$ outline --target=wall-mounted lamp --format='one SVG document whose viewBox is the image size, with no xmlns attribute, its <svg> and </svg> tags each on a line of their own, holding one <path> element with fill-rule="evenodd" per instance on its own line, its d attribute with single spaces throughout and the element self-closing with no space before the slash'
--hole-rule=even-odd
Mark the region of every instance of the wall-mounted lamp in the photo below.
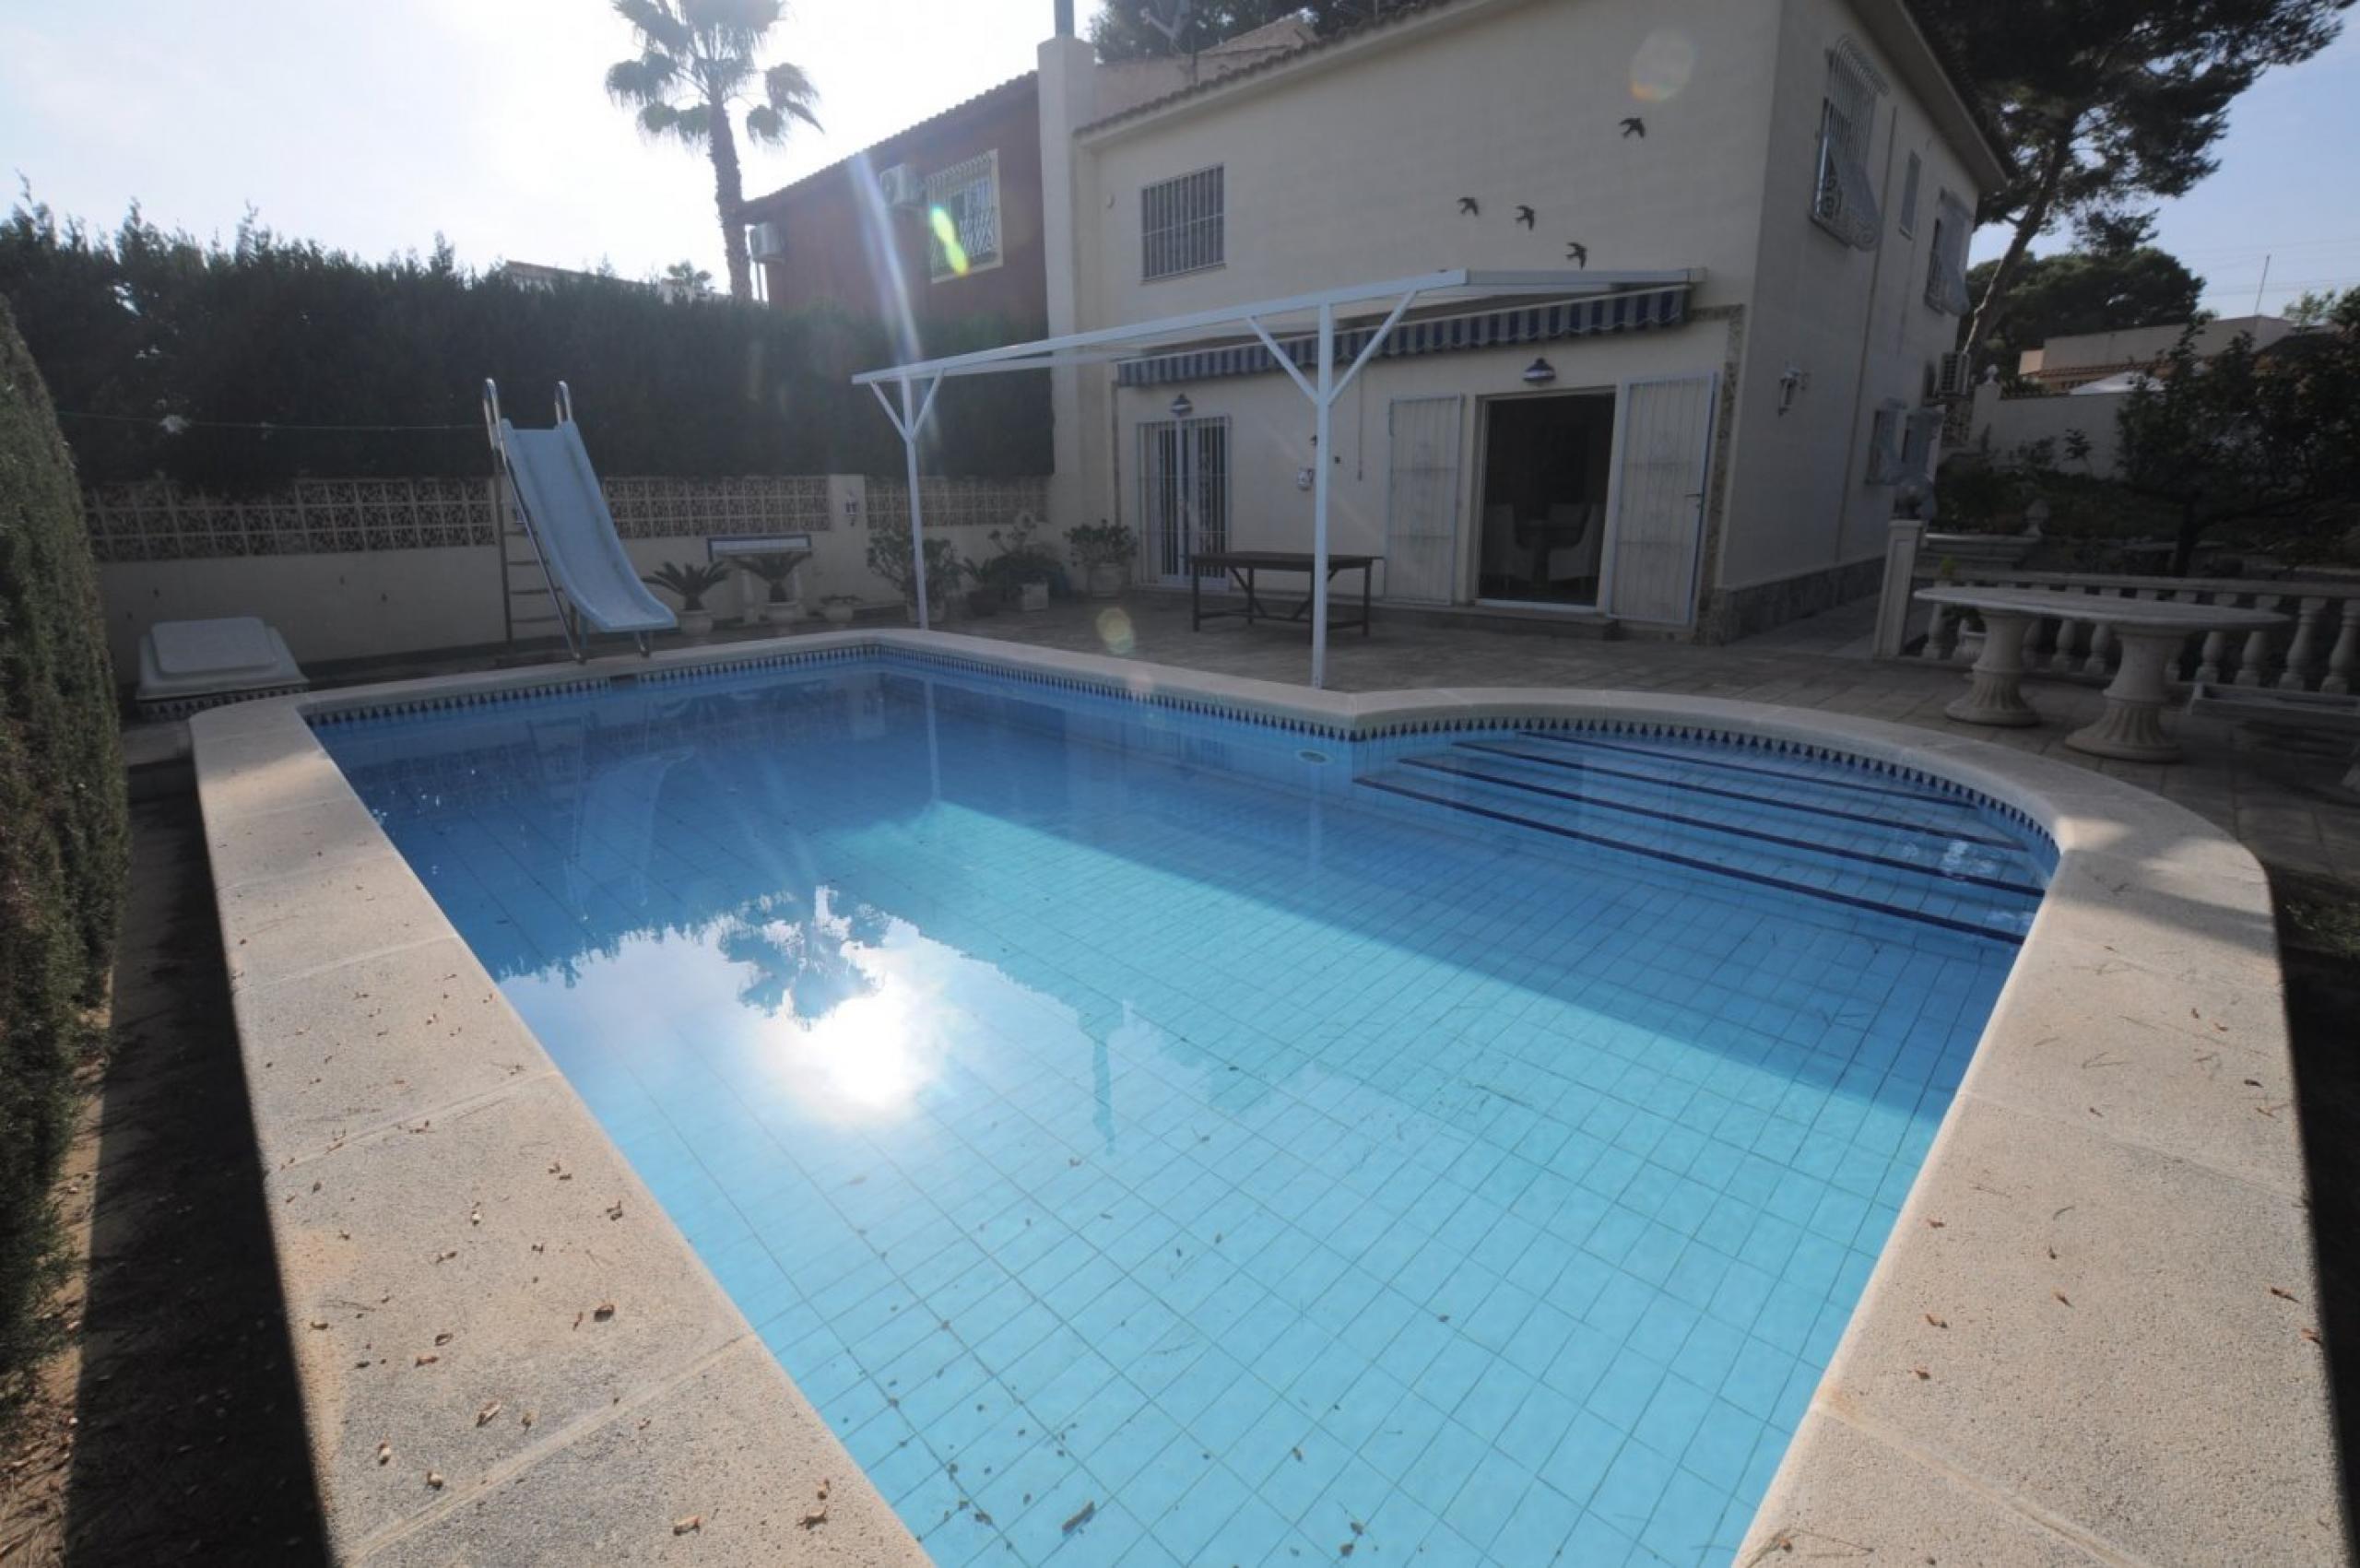
<svg viewBox="0 0 2360 1568">
<path fill-rule="evenodd" d="M 1799 392 L 1808 387 L 1809 374 L 1801 367 L 1789 363 L 1779 376 L 1777 383 L 1779 390 L 1776 412 L 1782 416 L 1788 412 Z"/>
<path fill-rule="evenodd" d="M 1528 385 L 1540 386 L 1550 384 L 1556 379 L 1556 371 L 1545 358 L 1537 358 L 1522 373 L 1522 379 Z"/>
<path fill-rule="evenodd" d="M 1175 395 L 1168 407 L 1174 420 L 1186 421 L 1192 415 L 1194 407 L 1193 404 L 1185 392 Z"/>
</svg>

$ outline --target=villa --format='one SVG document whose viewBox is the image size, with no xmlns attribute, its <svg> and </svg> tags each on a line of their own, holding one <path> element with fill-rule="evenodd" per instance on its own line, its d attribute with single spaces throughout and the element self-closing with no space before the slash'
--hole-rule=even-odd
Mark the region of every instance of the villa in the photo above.
<svg viewBox="0 0 2360 1568">
<path fill-rule="evenodd" d="M 1028 303 L 1035 270 L 1055 339 L 1446 269 L 1537 276 L 1528 289 L 1410 310 L 1351 394 L 1324 459 L 1312 451 L 1313 424 L 1269 351 L 1243 332 L 1132 352 L 1119 365 L 1054 370 L 1054 513 L 1126 523 L 1140 538 L 1136 581 L 1185 589 L 1199 553 L 1305 548 L 1315 466 L 1329 467 L 1333 549 L 1383 558 L 1376 597 L 1388 606 L 1452 607 L 1723 641 L 1866 593 L 1880 570 L 1896 485 L 1931 474 L 1945 403 L 1967 390 L 1948 363 L 1965 301 L 1964 257 L 1976 201 L 2006 172 L 1975 112 L 1903 5 L 1796 2 L 1708 17 L 1642 5 L 1455 0 L 1388 8 L 1377 23 L 1224 63 L 1148 100 L 1072 36 L 1068 6 L 1037 72 L 917 131 L 957 176 L 909 160 L 903 137 L 762 201 L 788 265 L 850 304 L 829 262 L 875 227 L 863 211 L 948 201 L 977 262 L 971 273 L 925 239 L 919 312 Z M 1382 309 L 1339 322 L 1348 355 L 1366 342 Z M 1039 128 L 1005 125 L 1009 105 L 1035 104 Z M 1577 285 L 1590 269 L 1622 286 Z"/>
<path fill-rule="evenodd" d="M 1974 468 L 1999 533 L 1929 532 L 1940 452 L 1979 417 L 1961 341 L 1973 215 L 2013 173 L 1966 82 L 1902 0 L 1393 0 L 1322 31 L 1305 13 L 1183 56 L 1102 63 L 1058 0 L 1036 66 L 740 208 L 728 138 L 707 128 L 736 298 L 711 299 L 693 258 L 642 289 L 546 267 L 366 263 L 241 228 L 236 249 L 18 218 L 0 256 L 37 282 L 0 303 L 2 666 L 27 678 L 0 708 L 0 1108 L 62 1152 L 0 1165 L 0 1244 L 54 1207 L 92 1263 L 53 1291 L 37 1257 L 0 1301 L 0 1352 L 65 1323 L 24 1460 L 0 1451 L 0 1561 L 161 1560 L 167 1546 L 339 1568 L 645 1562 L 733 1568 L 1770 1568 L 2340 1567 L 2351 1563 L 2353 1248 L 2346 957 L 2360 950 L 2360 577 L 2259 560 L 2224 576 L 2133 577 L 2050 554 L 2010 469 Z M 800 67 L 754 65 L 741 6 L 620 6 L 643 49 L 606 78 L 651 130 L 682 128 L 667 83 L 761 80 L 752 141 L 808 100 Z M 344 377 L 339 313 L 415 379 L 316 422 L 230 417 L 172 380 L 213 362 L 153 346 L 289 336 L 249 360 Z M 2282 348 L 2354 356 L 2349 322 Z M 2073 373 L 2148 353 L 2142 338 L 2091 348 Z M 108 1006 L 115 1054 L 77 1050 Z"/>
</svg>

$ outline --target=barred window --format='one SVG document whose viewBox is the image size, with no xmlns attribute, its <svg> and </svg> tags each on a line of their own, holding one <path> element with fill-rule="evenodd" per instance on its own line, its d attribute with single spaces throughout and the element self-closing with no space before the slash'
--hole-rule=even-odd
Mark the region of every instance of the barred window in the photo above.
<svg viewBox="0 0 2360 1568">
<path fill-rule="evenodd" d="M 1220 265 L 1224 262 L 1224 169 L 1220 165 L 1143 187 L 1140 199 L 1142 230 L 1142 279 L 1153 280 Z"/>
<path fill-rule="evenodd" d="M 1922 176 L 1922 162 L 1919 155 L 1913 151 L 1908 155 L 1897 225 L 1900 233 L 1906 238 L 1915 237 Z"/>
<path fill-rule="evenodd" d="M 1881 217 L 1869 168 L 1870 147 L 1884 84 L 1882 77 L 1848 37 L 1828 52 L 1828 80 L 1822 111 L 1811 218 L 1823 228 L 1857 249 L 1873 250 L 1880 237 Z"/>
<path fill-rule="evenodd" d="M 931 279 L 939 282 L 1000 262 L 999 187 L 996 149 L 926 176 L 924 186 Z"/>
<path fill-rule="evenodd" d="M 1964 316 L 1971 309 L 1971 301 L 1965 277 L 1966 253 L 1973 220 L 1965 206 L 1945 191 L 1938 196 L 1930 242 L 1925 295 L 1928 304 L 1947 313 Z"/>
</svg>

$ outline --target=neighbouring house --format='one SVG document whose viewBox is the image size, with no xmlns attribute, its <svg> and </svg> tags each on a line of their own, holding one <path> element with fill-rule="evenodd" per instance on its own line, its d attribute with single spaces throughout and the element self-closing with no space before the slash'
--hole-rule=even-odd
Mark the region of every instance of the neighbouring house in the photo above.
<svg viewBox="0 0 2360 1568">
<path fill-rule="evenodd" d="M 561 283 L 604 283 L 654 290 L 668 302 L 679 303 L 698 297 L 695 289 L 672 278 L 637 279 L 622 278 L 609 272 L 599 272 L 526 262 L 502 261 L 492 269 L 494 274 L 524 287 L 546 290 Z"/>
<path fill-rule="evenodd" d="M 2040 348 L 2021 351 L 2016 377 L 2045 393 L 2071 392 L 2101 382 L 2118 383 L 2127 391 L 2139 375 L 2162 371 L 2189 323 L 2175 323 L 2162 325 L 2053 337 Z M 2267 349 L 2299 330 L 2294 323 L 2277 316 L 2254 315 L 2213 320 L 2197 324 L 2191 347 L 2199 360 L 2213 358 L 2239 336 L 2249 336 L 2256 349 Z"/>
<path fill-rule="evenodd" d="M 1038 75 L 1027 72 L 745 206 L 744 214 L 768 302 L 789 311 L 829 305 L 856 317 L 895 321 L 904 304 L 922 351 L 928 327 L 985 315 L 999 317 L 1002 341 L 1038 335 L 1045 326 L 1047 304 Z M 1115 108 L 1147 101 L 1297 49 L 1312 36 L 1307 25 L 1291 18 L 1233 39 L 1190 60 L 1161 59 L 1093 65 L 1092 100 Z"/>
<path fill-rule="evenodd" d="M 2015 382 L 2004 384 L 1994 371 L 1975 388 L 1966 444 L 2003 464 L 2032 459 L 2057 463 L 2071 471 L 2107 478 L 2118 475 L 2120 412 L 2139 388 L 2170 373 L 2170 356 L 2189 324 L 2177 323 L 2148 327 L 2052 337 L 2042 348 L 2021 351 Z M 2281 317 L 2261 315 L 2218 319 L 2196 325 L 2191 346 L 2200 363 L 2217 355 L 2240 335 L 2249 336 L 2257 349 L 2267 355 L 2302 336 L 2302 329 Z"/>
<path fill-rule="evenodd" d="M 905 301 L 920 341 L 930 324 L 987 313 L 999 314 L 1018 336 L 1037 332 L 1045 319 L 1037 78 L 1028 72 L 793 183 L 747 203 L 744 211 L 769 302 L 788 311 L 830 304 L 856 317 L 893 319 Z"/>
</svg>

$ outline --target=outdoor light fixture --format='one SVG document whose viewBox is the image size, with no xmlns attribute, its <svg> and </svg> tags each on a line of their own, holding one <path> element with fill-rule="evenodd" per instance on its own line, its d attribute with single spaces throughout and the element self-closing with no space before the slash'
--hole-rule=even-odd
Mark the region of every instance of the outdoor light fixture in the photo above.
<svg viewBox="0 0 2360 1568">
<path fill-rule="evenodd" d="M 1193 404 L 1185 392 L 1175 395 L 1169 407 L 1171 414 L 1175 420 L 1185 421 L 1193 414 Z"/>
<path fill-rule="evenodd" d="M 1545 358 L 1538 358 L 1522 372 L 1522 379 L 1528 385 L 1540 386 L 1552 383 L 1556 377 L 1556 371 Z"/>
</svg>

